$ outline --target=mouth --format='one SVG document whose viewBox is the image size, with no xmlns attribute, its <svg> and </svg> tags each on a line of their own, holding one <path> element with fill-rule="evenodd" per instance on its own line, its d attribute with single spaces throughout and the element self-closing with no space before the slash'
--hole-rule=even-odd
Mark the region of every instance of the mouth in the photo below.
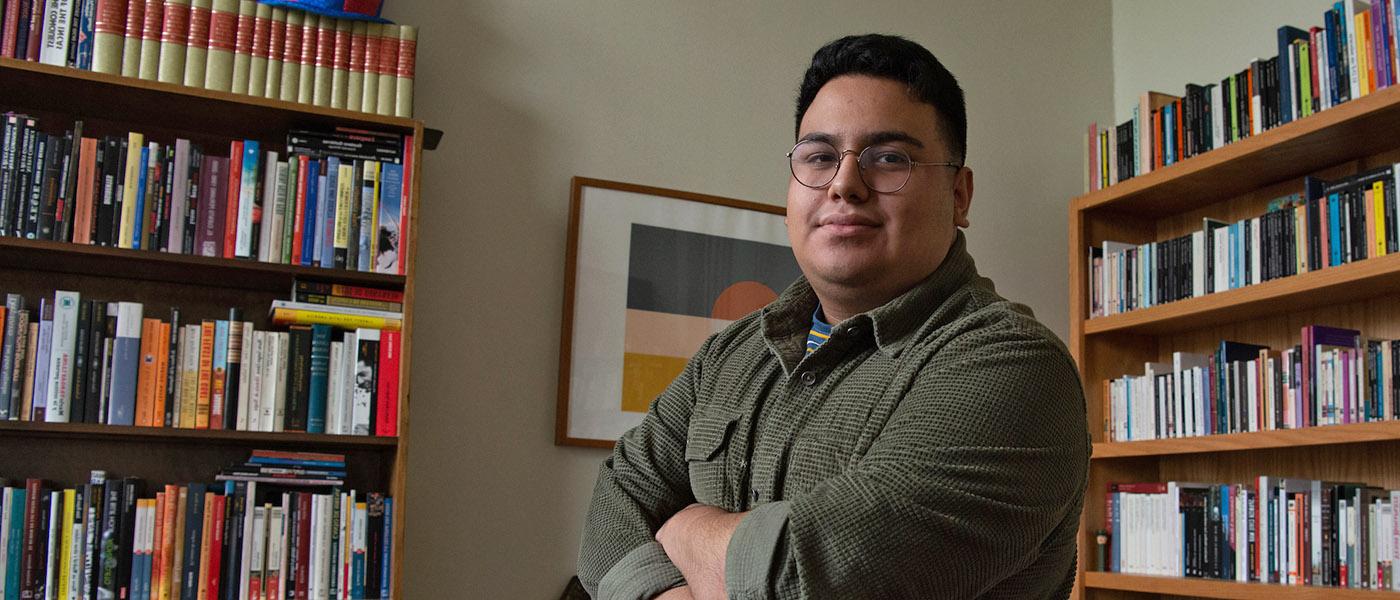
<svg viewBox="0 0 1400 600">
<path fill-rule="evenodd" d="M 855 235 L 871 231 L 881 226 L 878 222 L 869 218 L 854 214 L 827 215 L 817 223 L 820 229 L 839 236 Z"/>
</svg>

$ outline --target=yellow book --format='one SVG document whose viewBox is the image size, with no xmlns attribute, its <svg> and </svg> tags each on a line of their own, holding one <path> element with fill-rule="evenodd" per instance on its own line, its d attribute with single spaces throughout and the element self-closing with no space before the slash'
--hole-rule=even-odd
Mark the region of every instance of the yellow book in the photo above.
<svg viewBox="0 0 1400 600">
<path fill-rule="evenodd" d="M 1387 246 L 1385 204 L 1384 181 L 1375 181 L 1372 186 L 1373 206 L 1375 217 L 1374 229 L 1375 233 L 1374 237 L 1375 243 L 1373 256 L 1383 256 L 1387 254 Z"/>
<path fill-rule="evenodd" d="M 128 151 L 126 169 L 124 176 L 119 237 L 116 244 L 120 248 L 133 248 L 133 233 L 137 217 L 136 210 L 139 181 L 145 165 L 141 159 L 141 151 L 144 145 L 144 137 L 142 133 L 130 132 L 128 136 Z"/>
<path fill-rule="evenodd" d="M 182 386 L 178 417 L 179 427 L 190 429 L 196 426 L 195 416 L 197 412 L 197 400 L 199 393 L 199 358 L 201 345 L 202 327 L 197 324 L 187 325 L 181 340 L 182 364 Z"/>
<path fill-rule="evenodd" d="M 60 561 L 58 577 L 58 589 L 56 598 L 67 598 L 71 584 L 70 573 L 72 566 L 73 524 L 76 500 L 76 489 L 64 489 L 62 499 L 62 528 L 60 542 L 60 546 L 57 550 L 60 554 Z"/>
<path fill-rule="evenodd" d="M 1370 61 L 1368 49 L 1369 45 L 1369 29 L 1366 25 L 1366 13 L 1356 13 L 1354 20 L 1355 28 L 1352 30 L 1354 37 L 1350 44 L 1354 47 L 1355 52 L 1357 76 L 1359 84 L 1353 92 L 1353 98 L 1365 97 L 1370 91 L 1369 87 L 1370 78 L 1368 74 Z"/>
<path fill-rule="evenodd" d="M 198 390 L 195 411 L 195 429 L 208 429 L 211 403 L 213 376 L 212 366 L 215 330 L 215 321 L 206 320 L 201 323 L 201 333 L 199 351 Z"/>
<path fill-rule="evenodd" d="M 348 263 L 350 225 L 352 217 L 353 195 L 355 191 L 354 178 L 354 165 L 339 164 L 338 171 L 336 197 L 333 246 L 335 255 L 335 268 L 345 268 Z"/>
<path fill-rule="evenodd" d="M 278 308 L 272 311 L 273 323 L 279 325 L 301 325 L 324 324 L 344 329 L 353 329 L 362 328 L 392 331 L 398 331 L 402 329 L 402 319 L 376 317 L 338 313 L 292 309 Z"/>
</svg>

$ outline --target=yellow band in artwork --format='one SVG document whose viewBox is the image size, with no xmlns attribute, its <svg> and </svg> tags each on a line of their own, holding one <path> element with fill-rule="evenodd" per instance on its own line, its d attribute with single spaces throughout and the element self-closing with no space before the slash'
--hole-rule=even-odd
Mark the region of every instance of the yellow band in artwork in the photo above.
<svg viewBox="0 0 1400 600">
<path fill-rule="evenodd" d="M 621 410 L 630 412 L 645 413 L 651 402 L 683 371 L 688 358 L 634 353 L 624 353 L 622 387 Z"/>
</svg>

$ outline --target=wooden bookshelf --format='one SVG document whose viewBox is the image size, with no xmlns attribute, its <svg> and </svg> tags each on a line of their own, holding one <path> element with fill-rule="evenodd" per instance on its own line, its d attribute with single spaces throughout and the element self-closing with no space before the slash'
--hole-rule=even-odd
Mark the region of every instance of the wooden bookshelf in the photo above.
<svg viewBox="0 0 1400 600">
<path fill-rule="evenodd" d="M 1339 481 L 1359 481 L 1393 490 L 1400 487 L 1400 421 L 1133 442 L 1107 442 L 1104 431 L 1104 380 L 1142 372 L 1144 362 L 1170 362 L 1175 351 L 1210 354 L 1223 339 L 1283 348 L 1299 344 L 1301 326 L 1317 324 L 1349 328 L 1383 339 L 1400 338 L 1400 256 L 1390 255 L 1108 317 L 1089 318 L 1087 249 L 1108 240 L 1139 244 L 1173 238 L 1200 229 L 1202 217 L 1231 222 L 1264 214 L 1271 199 L 1302 191 L 1305 174 L 1332 180 L 1400 160 L 1400 88 L 1389 88 L 1069 201 L 1071 347 L 1085 386 L 1088 427 L 1094 442 L 1079 541 L 1080 570 L 1074 597 L 1091 600 L 1181 597 L 1228 598 L 1400 598 L 1400 593 L 1239 583 L 1211 580 L 1136 576 L 1092 571 L 1096 547 L 1093 533 L 1105 523 L 1105 492 L 1107 483 L 1183 481 L 1238 483 L 1263 475 Z"/>
<path fill-rule="evenodd" d="M 53 134 L 83 119 L 85 136 L 96 137 L 136 131 L 164 144 L 183 137 L 211 152 L 226 151 L 232 139 L 260 139 L 267 150 L 282 151 L 287 130 L 346 126 L 414 136 L 411 193 L 407 206 L 410 233 L 400 254 L 407 275 L 390 275 L 0 237 L 0 293 L 21 293 L 31 302 L 58 289 L 78 291 L 83 298 L 142 302 L 147 316 L 167 318 L 169 307 L 179 306 L 183 322 L 227 318 L 229 308 L 237 307 L 259 330 L 273 329 L 267 314 L 271 300 L 289 299 L 294 279 L 401 290 L 404 296 L 397 437 L 110 426 L 84 423 L 40 423 L 0 420 L 0 476 L 13 480 L 39 476 L 56 485 L 70 486 L 86 482 L 90 469 L 106 470 L 111 477 L 135 476 L 152 483 L 212 482 L 220 468 L 246 460 L 252 449 L 302 450 L 345 454 L 349 468 L 345 486 L 363 492 L 380 491 L 393 498 L 392 597 L 402 598 L 405 523 L 411 504 L 406 493 L 415 265 L 425 127 L 421 121 L 304 105 L 0 58 L 0 112 L 13 111 L 38 117 L 41 129 Z"/>
</svg>

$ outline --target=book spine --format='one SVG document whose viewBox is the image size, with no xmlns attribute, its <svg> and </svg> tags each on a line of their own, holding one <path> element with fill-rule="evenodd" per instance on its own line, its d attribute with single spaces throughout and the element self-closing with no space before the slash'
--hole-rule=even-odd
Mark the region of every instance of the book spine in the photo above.
<svg viewBox="0 0 1400 600">
<path fill-rule="evenodd" d="M 378 204 L 376 243 L 377 243 L 373 271 L 378 273 L 395 274 L 400 273 L 400 241 L 404 185 L 404 165 L 385 164 L 382 168 L 380 187 L 381 193 Z"/>
<path fill-rule="evenodd" d="M 234 243 L 234 256 L 238 258 L 255 258 L 254 247 L 255 223 L 254 219 L 255 209 L 258 203 L 257 193 L 259 172 L 259 162 L 261 158 L 260 144 L 255 140 L 247 140 L 242 143 L 242 157 L 240 161 L 240 178 L 238 190 L 237 217 L 237 226 Z"/>
<path fill-rule="evenodd" d="M 30 0 L 30 10 L 20 12 L 27 17 L 21 24 L 21 41 L 24 45 L 24 59 L 33 62 L 40 61 L 40 42 L 42 38 L 41 34 L 45 13 L 46 0 Z"/>
<path fill-rule="evenodd" d="M 297 58 L 298 68 L 297 92 L 295 101 L 304 104 L 313 104 L 315 93 L 316 54 L 318 47 L 318 31 L 321 18 L 317 15 L 308 13 L 303 16 L 301 28 L 301 40 L 300 53 Z"/>
<path fill-rule="evenodd" d="M 160 55 L 157 78 L 161 82 L 181 85 L 184 81 L 187 47 L 191 22 L 191 0 L 166 0 L 163 15 L 163 22 L 160 34 Z"/>
<path fill-rule="evenodd" d="M 277 209 L 278 191 L 279 153 L 270 151 L 265 154 L 263 164 L 261 198 L 261 224 L 258 242 L 257 260 L 264 262 L 276 262 L 273 258 L 274 246 L 273 241 L 280 237 L 280 225 L 277 221 L 279 215 Z"/>
<path fill-rule="evenodd" d="M 64 423 L 71 421 L 69 411 L 72 392 L 72 384 L 80 298 L 78 292 L 56 291 L 54 301 L 54 322 L 48 370 L 49 375 L 47 405 L 45 421 Z"/>
<path fill-rule="evenodd" d="M 230 91 L 232 87 L 234 54 L 238 27 L 238 0 L 214 0 L 211 5 L 207 63 L 203 88 L 219 91 Z"/>
<path fill-rule="evenodd" d="M 382 39 L 379 52 L 379 62 L 377 70 L 379 79 L 378 86 L 378 97 L 376 103 L 376 114 L 388 116 L 392 116 L 396 109 L 397 81 L 399 44 L 403 29 L 399 25 L 385 24 L 382 30 Z"/>
<path fill-rule="evenodd" d="M 240 212 L 241 189 L 245 141 L 235 140 L 230 143 L 229 162 L 225 192 L 222 197 L 225 201 L 217 212 L 224 216 L 223 239 L 219 244 L 224 258 L 234 258 L 236 254 Z"/>
<path fill-rule="evenodd" d="M 363 83 L 361 112 L 375 114 L 378 108 L 380 51 L 382 46 L 384 25 L 377 23 L 367 24 L 365 43 L 365 74 Z"/>
<path fill-rule="evenodd" d="M 299 10 L 287 10 L 286 15 L 284 42 L 282 52 L 282 74 L 279 95 L 281 100 L 291 102 L 297 102 L 300 88 L 303 46 L 305 42 L 303 38 L 303 28 L 307 15 Z"/>
<path fill-rule="evenodd" d="M 416 46 L 418 31 L 416 26 L 404 25 L 399 28 L 400 36 L 397 59 L 396 76 L 395 116 L 409 118 L 413 117 L 413 91 L 416 63 Z"/>
<path fill-rule="evenodd" d="M 95 195 L 98 176 L 97 170 L 98 142 L 95 138 L 80 138 L 78 152 L 78 165 L 76 181 L 74 218 L 72 242 L 78 244 L 91 244 L 93 240 L 92 236 Z"/>
<path fill-rule="evenodd" d="M 369 25 L 363 21 L 354 21 L 351 26 L 349 61 L 347 69 L 345 108 L 355 111 L 359 111 L 363 109 L 364 84 L 366 69 L 366 35 Z"/>
<path fill-rule="evenodd" d="M 67 56 L 71 30 L 70 26 L 73 9 L 73 0 L 47 0 L 42 29 L 39 62 L 56 66 L 66 66 Z"/>
<path fill-rule="evenodd" d="M 212 370 L 216 325 L 215 321 L 205 320 L 200 324 L 200 342 L 198 354 L 198 388 L 195 405 L 194 424 L 194 429 L 209 429 L 210 406 L 212 390 L 213 374 Z"/>
<path fill-rule="evenodd" d="M 247 95 L 250 87 L 250 74 L 253 51 L 254 36 L 256 29 L 256 22 L 257 4 L 255 0 L 238 0 L 231 83 L 231 89 L 233 93 Z"/>
<path fill-rule="evenodd" d="M 217 430 L 224 429 L 224 410 L 228 385 L 228 355 L 230 331 L 230 322 L 226 320 L 216 320 L 215 324 L 210 367 L 210 383 L 208 429 Z"/>
<path fill-rule="evenodd" d="M 286 43 L 287 25 L 287 12 L 285 8 L 272 6 L 268 29 L 267 44 L 267 71 L 262 96 L 271 99 L 280 99 L 281 84 L 284 65 L 284 52 Z"/>
<path fill-rule="evenodd" d="M 186 55 L 183 82 L 185 86 L 204 88 L 207 75 L 211 21 L 212 0 L 191 0 L 188 34 L 186 41 Z"/>
<path fill-rule="evenodd" d="M 141 39 L 143 32 L 146 7 L 146 0 L 128 0 L 123 40 L 122 61 L 120 75 L 134 78 L 139 75 L 141 60 Z"/>
<path fill-rule="evenodd" d="M 250 52 L 249 75 L 246 94 L 259 97 L 265 96 L 268 74 L 269 48 L 272 24 L 272 6 L 255 2 L 253 25 L 252 42 Z"/>
<path fill-rule="evenodd" d="M 18 418 L 17 411 L 12 410 L 12 397 L 18 396 L 19 392 L 14 387 L 12 373 L 16 372 L 16 358 L 21 352 L 20 314 L 23 307 L 23 297 L 12 293 L 5 296 L 5 315 L 3 335 L 3 347 L 0 351 L 0 420 L 12 420 Z"/>
<path fill-rule="evenodd" d="M 9 58 L 16 58 L 16 47 L 18 23 L 20 16 L 20 0 L 8 0 L 0 13 L 0 57 Z"/>
<path fill-rule="evenodd" d="M 397 435 L 400 374 L 401 333 L 397 331 L 384 331 L 381 335 L 378 371 L 376 379 L 378 384 L 376 414 L 377 418 L 376 435 L 392 437 Z"/>
<path fill-rule="evenodd" d="M 165 2 L 161 0 L 145 0 L 144 17 L 141 26 L 140 55 L 137 76 L 146 80 L 154 80 L 158 78 L 161 56 L 161 37 L 164 20 L 163 10 Z"/>
<path fill-rule="evenodd" d="M 336 26 L 333 19 L 329 17 L 319 17 L 315 28 L 316 44 L 315 53 L 313 57 L 314 63 L 312 97 L 312 104 L 319 106 L 331 106 L 331 98 L 333 90 L 333 72 L 335 53 L 335 38 Z"/>
<path fill-rule="evenodd" d="M 139 181 L 144 171 L 141 157 L 144 146 L 144 136 L 139 133 L 133 132 L 128 134 L 126 160 L 121 207 L 120 227 L 116 245 L 121 248 L 132 248 L 133 234 L 137 225 L 137 193 L 139 186 Z"/>
<path fill-rule="evenodd" d="M 332 67 L 330 105 L 333 108 L 343 109 L 347 107 L 352 37 L 352 25 L 350 21 L 343 19 L 336 19 L 333 37 L 333 56 L 331 62 Z"/>
</svg>

